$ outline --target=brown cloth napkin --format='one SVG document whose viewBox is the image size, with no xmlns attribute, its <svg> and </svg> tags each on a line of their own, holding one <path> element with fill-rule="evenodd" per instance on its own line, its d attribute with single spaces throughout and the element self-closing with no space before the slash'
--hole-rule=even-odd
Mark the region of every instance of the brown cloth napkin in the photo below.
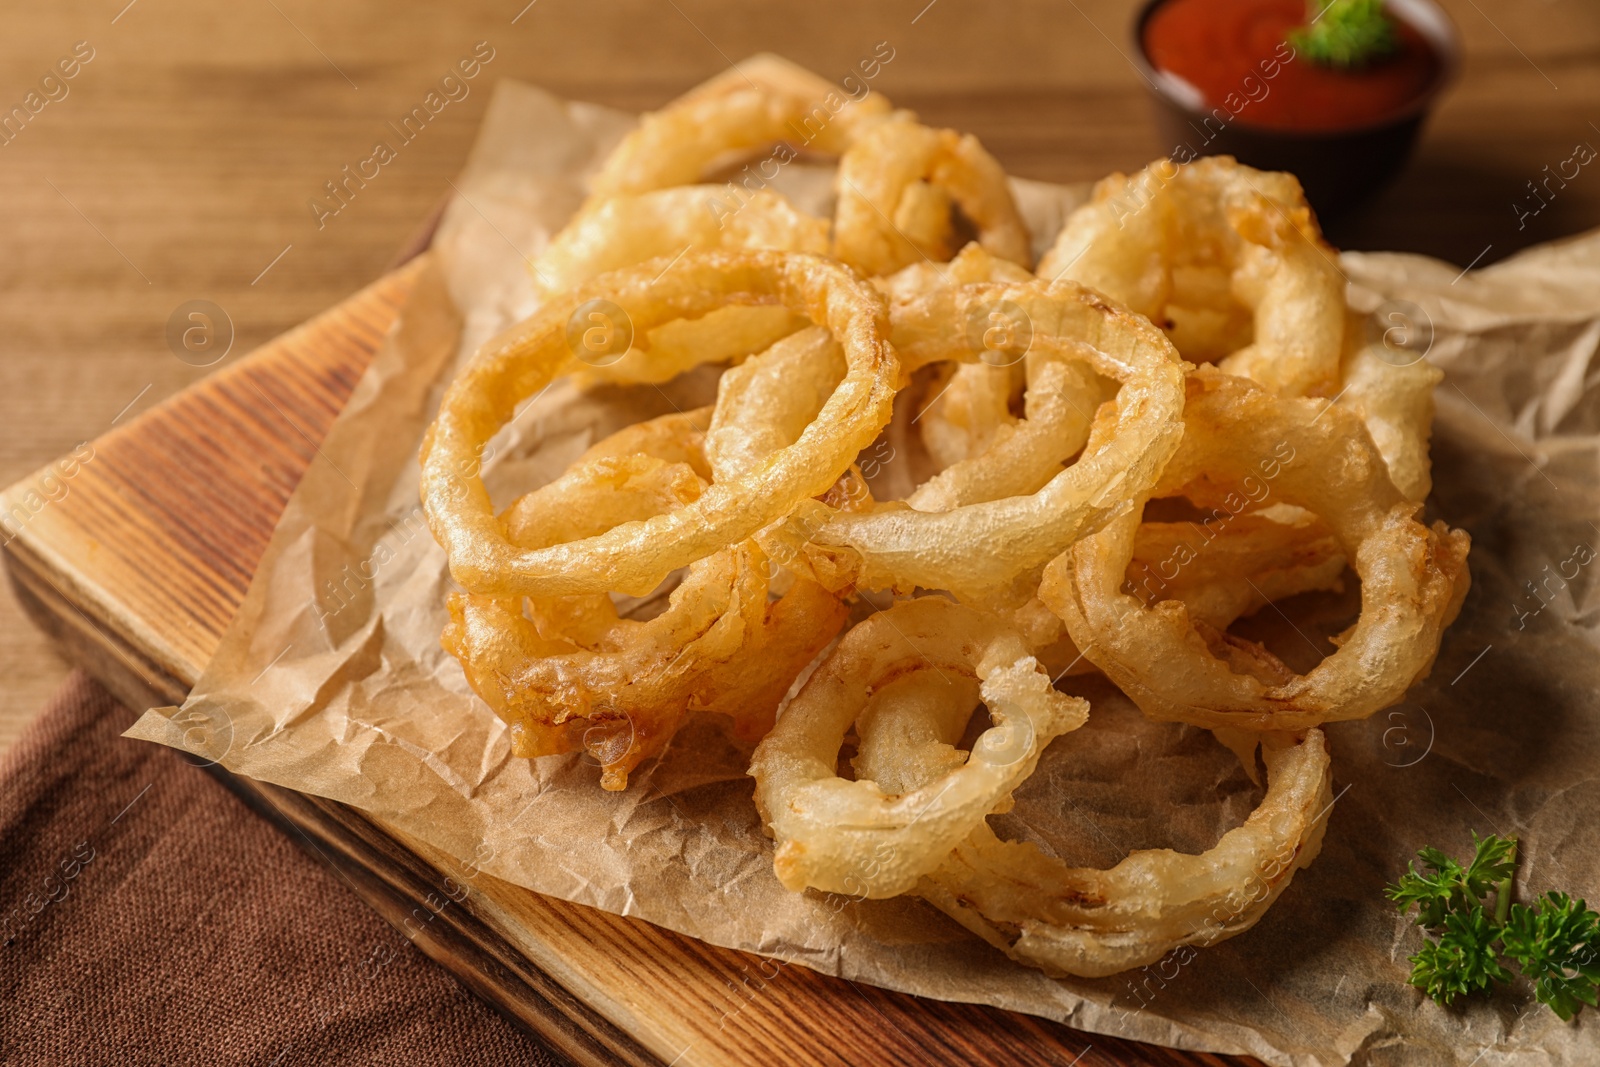
<svg viewBox="0 0 1600 1067">
<path fill-rule="evenodd" d="M 208 775 L 169 749 L 118 737 L 135 716 L 79 671 L 0 764 L 0 1064 L 243 1064 L 289 1067 L 298 1064 L 556 1064 L 564 1062 L 471 995 L 362 903 L 330 872 L 254 814 Z"/>
</svg>

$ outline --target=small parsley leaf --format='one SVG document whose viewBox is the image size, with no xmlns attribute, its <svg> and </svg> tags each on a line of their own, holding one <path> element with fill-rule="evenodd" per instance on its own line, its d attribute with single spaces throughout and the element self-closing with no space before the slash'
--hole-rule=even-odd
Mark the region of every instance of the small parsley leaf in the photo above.
<svg viewBox="0 0 1600 1067">
<path fill-rule="evenodd" d="M 1316 63 L 1341 69 L 1357 69 L 1392 55 L 1399 49 L 1399 40 L 1394 21 L 1384 10 L 1384 0 L 1308 0 L 1309 16 L 1307 24 L 1289 32 L 1288 41 L 1297 51 Z"/>
<path fill-rule="evenodd" d="M 1414 864 L 1408 865 L 1408 873 L 1384 891 L 1403 913 L 1413 904 L 1418 908 L 1417 925 L 1427 928 L 1439 928 L 1452 910 L 1476 903 L 1483 907 L 1487 894 L 1511 878 L 1515 868 L 1516 840 L 1493 835 L 1481 840 L 1474 834 L 1475 856 L 1465 869 L 1456 860 L 1436 848 L 1426 847 L 1417 853 L 1424 869 L 1419 873 Z"/>
<path fill-rule="evenodd" d="M 1464 873 L 1463 878 L 1468 896 L 1481 899 L 1491 890 L 1514 877 L 1517 843 L 1515 838 L 1503 838 L 1493 835 L 1480 840 L 1474 831 L 1475 856 Z"/>
<path fill-rule="evenodd" d="M 1595 1007 L 1600 989 L 1600 915 L 1588 909 L 1584 900 L 1574 900 L 1562 893 L 1548 892 L 1533 906 L 1513 905 L 1502 935 L 1505 954 L 1519 965 L 1524 974 L 1534 980 L 1537 999 L 1551 1007 L 1563 1020 L 1570 1020 L 1583 1003 Z"/>
</svg>

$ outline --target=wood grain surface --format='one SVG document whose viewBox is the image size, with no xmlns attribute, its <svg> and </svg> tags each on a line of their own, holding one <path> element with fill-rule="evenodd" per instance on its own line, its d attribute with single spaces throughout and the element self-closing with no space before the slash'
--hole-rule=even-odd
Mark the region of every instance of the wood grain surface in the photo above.
<svg viewBox="0 0 1600 1067">
<path fill-rule="evenodd" d="M 651 925 L 547 898 L 482 874 L 351 808 L 211 770 L 340 875 L 346 883 L 417 945 L 511 1017 L 534 1030 L 576 1063 L 731 1067 L 782 1058 L 796 1064 L 1056 1065 L 1251 1063 L 1139 1045 L 985 1007 L 924 1001 L 705 945 Z M 260 350 L 95 440 L 63 477 L 71 490 L 52 499 L 48 472 L 25 479 L 0 496 L 0 508 L 31 512 L 6 548 L 6 566 L 21 604 L 67 652 L 132 707 L 181 701 L 216 647 L 240 601 L 285 502 L 404 300 L 422 261 L 418 260 Z"/>
<path fill-rule="evenodd" d="M 877 85 L 931 121 L 975 131 L 1014 174 L 1048 180 L 1082 180 L 1141 164 L 1161 152 L 1139 77 L 1124 56 L 1135 0 L 926 0 L 735 3 L 730 0 L 523 0 L 322 4 L 296 0 L 217 5 L 195 0 L 63 0 L 47 5 L 7 3 L 0 38 L 0 104 L 13 105 L 82 40 L 95 56 L 0 154 L 0 486 L 209 374 L 174 357 L 165 337 L 168 318 L 185 300 L 211 299 L 228 314 L 236 335 L 230 361 L 352 293 L 391 264 L 395 250 L 444 193 L 466 154 L 493 77 L 518 77 L 569 96 L 632 109 L 656 105 L 754 50 L 773 49 L 824 73 L 842 73 L 882 39 L 896 48 Z M 1587 170 L 1521 230 L 1511 205 L 1578 140 L 1600 138 L 1600 12 L 1589 0 L 1444 0 L 1466 40 L 1464 75 L 1427 131 L 1413 168 L 1364 216 L 1334 235 L 1350 247 L 1419 250 L 1461 262 L 1490 262 L 1525 245 L 1600 224 L 1600 176 Z M 450 105 L 347 209 L 318 229 L 306 203 L 480 39 L 497 50 L 469 97 Z M 0 748 L 6 746 L 64 676 L 65 664 L 0 593 Z"/>
</svg>

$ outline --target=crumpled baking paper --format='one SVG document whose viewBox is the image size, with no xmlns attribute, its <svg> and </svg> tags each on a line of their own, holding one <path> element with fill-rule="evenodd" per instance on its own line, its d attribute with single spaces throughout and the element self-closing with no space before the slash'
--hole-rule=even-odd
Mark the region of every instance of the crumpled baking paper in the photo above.
<svg viewBox="0 0 1600 1067">
<path fill-rule="evenodd" d="M 1110 979 L 1056 981 L 1013 963 L 918 900 L 866 902 L 782 890 L 744 776 L 748 755 L 713 721 L 694 722 L 619 795 L 598 789 L 596 766 L 580 756 L 514 760 L 503 725 L 473 695 L 438 641 L 451 579 L 418 511 L 417 445 L 456 359 L 531 307 L 525 264 L 580 203 L 586 177 L 633 121 L 632 117 L 503 82 L 409 306 L 289 503 L 240 613 L 184 708 L 150 710 L 128 733 L 218 759 L 229 771 L 344 802 L 514 884 L 737 948 L 927 997 L 992 1004 L 1103 1032 L 1191 1049 L 1253 1053 L 1271 1064 L 1573 1065 L 1600 1061 L 1595 1010 L 1563 1024 L 1523 985 L 1446 1011 L 1404 982 L 1421 935 L 1380 893 L 1423 844 L 1466 852 L 1471 830 L 1514 834 L 1523 841 L 1518 890 L 1524 899 L 1551 888 L 1600 897 L 1600 695 L 1595 549 L 1600 543 L 1600 233 L 1537 249 L 1474 273 L 1413 255 L 1344 254 L 1354 305 L 1371 314 L 1374 342 L 1396 341 L 1446 370 L 1438 395 L 1433 512 L 1472 532 L 1473 589 L 1428 678 L 1399 708 L 1330 729 L 1337 800 L 1323 849 L 1256 928 L 1227 942 Z M 1108 684 L 1080 682 L 1095 707 L 1088 726 L 1055 744 L 1000 829 L 1034 838 L 1072 863 L 1110 865 L 1134 848 L 1206 849 L 1260 799 L 1234 758 L 1202 730 L 1144 721 Z M 715 378 L 702 372 L 666 386 L 582 391 L 562 381 L 527 406 L 494 444 L 485 475 L 499 503 L 554 477 L 587 446 L 623 424 L 709 401 Z M 1041 246 L 1085 191 L 1016 183 Z M 828 173 L 794 163 L 776 183 L 805 209 L 827 210 Z M 1300 621 L 1327 636 L 1349 621 L 1343 618 Z"/>
</svg>

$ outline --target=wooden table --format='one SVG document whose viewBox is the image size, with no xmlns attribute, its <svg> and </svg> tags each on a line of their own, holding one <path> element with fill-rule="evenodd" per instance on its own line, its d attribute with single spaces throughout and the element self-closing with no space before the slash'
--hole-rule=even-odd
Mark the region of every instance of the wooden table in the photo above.
<svg viewBox="0 0 1600 1067">
<path fill-rule="evenodd" d="M 961 0 L 849 13 L 840 4 L 764 9 L 759 16 L 725 4 L 619 5 L 602 11 L 545 0 L 521 10 L 475 6 L 396 19 L 373 12 L 324 12 L 294 3 L 219 16 L 146 2 L 118 10 L 58 9 L 35 15 L 0 47 L 11 71 L 45 71 L 83 39 L 95 50 L 62 100 L 54 102 L 9 144 L 0 176 L 12 240 L 8 284 L 0 289 L 11 352 L 0 366 L 0 475 L 3 485 L 212 372 L 175 359 L 165 338 L 168 315 L 186 299 L 208 298 L 226 309 L 236 335 L 224 369 L 254 346 L 373 278 L 437 198 L 462 158 L 486 95 L 481 84 L 437 121 L 346 210 L 319 230 L 305 202 L 346 163 L 360 159 L 387 119 L 407 111 L 449 65 L 486 39 L 496 51 L 487 72 L 536 81 L 564 94 L 629 107 L 649 106 L 755 49 L 777 49 L 818 70 L 843 72 L 881 40 L 896 48 L 878 86 L 931 121 L 974 130 L 1017 175 L 1078 181 L 1158 154 L 1139 82 L 1121 55 L 1129 3 L 1020 4 L 989 13 Z M 1349 247 L 1397 247 L 1487 263 L 1531 242 L 1600 223 L 1600 180 L 1575 180 L 1537 220 L 1519 230 L 1512 207 L 1525 182 L 1600 132 L 1588 123 L 1600 93 L 1600 16 L 1573 1 L 1478 7 L 1469 0 L 1457 11 L 1468 45 L 1467 80 L 1443 108 L 1413 169 L 1378 205 L 1334 236 Z M 0 629 L 11 698 L 0 717 L 0 746 L 10 741 L 64 668 L 8 601 Z M 263 473 L 278 494 L 292 488 L 293 466 Z M 318 387 L 334 396 L 352 380 L 343 369 Z M 204 620 L 188 653 L 201 653 L 217 619 Z M 233 594 L 226 590 L 214 606 L 222 624 Z"/>
</svg>

